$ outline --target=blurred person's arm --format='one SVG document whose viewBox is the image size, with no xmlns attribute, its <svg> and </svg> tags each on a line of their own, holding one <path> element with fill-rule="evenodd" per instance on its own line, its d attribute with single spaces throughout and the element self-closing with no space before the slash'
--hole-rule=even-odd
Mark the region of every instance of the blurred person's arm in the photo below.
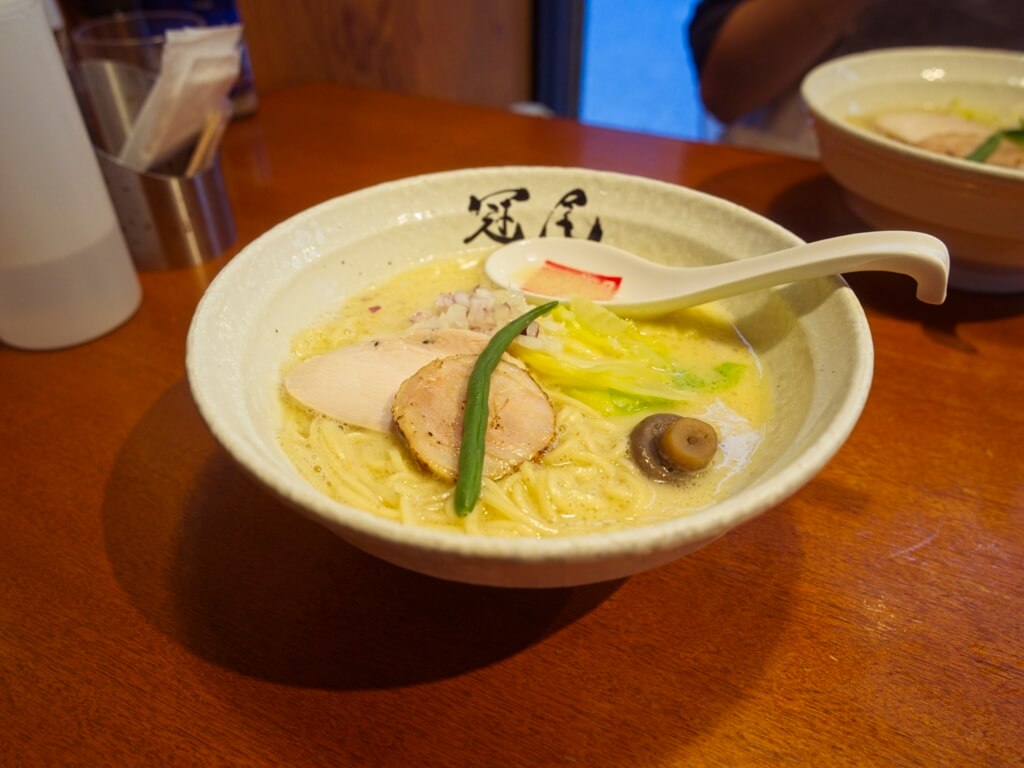
<svg viewBox="0 0 1024 768">
<path fill-rule="evenodd" d="M 875 0 L 742 0 L 728 12 L 704 56 L 700 77 L 701 96 L 706 109 L 723 123 L 730 123 L 750 112 L 766 105 L 796 87 L 802 78 L 841 38 L 860 12 Z"/>
</svg>

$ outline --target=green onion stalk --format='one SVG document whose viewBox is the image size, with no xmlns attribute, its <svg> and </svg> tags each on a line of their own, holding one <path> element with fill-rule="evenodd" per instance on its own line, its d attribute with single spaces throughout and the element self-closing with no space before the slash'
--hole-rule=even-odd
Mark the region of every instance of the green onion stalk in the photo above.
<svg viewBox="0 0 1024 768">
<path fill-rule="evenodd" d="M 489 415 L 489 397 L 491 377 L 502 356 L 512 341 L 526 329 L 529 324 L 558 305 L 556 300 L 534 308 L 513 320 L 494 334 L 477 359 L 469 379 L 463 419 L 462 441 L 459 449 L 458 477 L 454 493 L 455 513 L 461 517 L 468 515 L 474 508 L 480 496 L 485 452 L 485 439 Z"/>
</svg>

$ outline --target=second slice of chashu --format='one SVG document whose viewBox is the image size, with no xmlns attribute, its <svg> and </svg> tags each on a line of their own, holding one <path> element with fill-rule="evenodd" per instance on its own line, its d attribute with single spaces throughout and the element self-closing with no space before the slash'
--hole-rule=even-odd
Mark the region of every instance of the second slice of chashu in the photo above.
<svg viewBox="0 0 1024 768">
<path fill-rule="evenodd" d="M 467 354 L 438 359 L 429 363 L 403 382 L 395 396 L 392 411 L 393 422 L 405 440 L 412 454 L 430 471 L 443 479 L 456 479 L 467 388 L 477 355 Z M 524 462 L 539 457 L 554 439 L 556 427 L 554 410 L 546 394 L 523 367 L 502 359 L 492 374 L 488 401 L 489 415 L 485 441 L 484 475 L 493 478 L 503 477 Z"/>
</svg>

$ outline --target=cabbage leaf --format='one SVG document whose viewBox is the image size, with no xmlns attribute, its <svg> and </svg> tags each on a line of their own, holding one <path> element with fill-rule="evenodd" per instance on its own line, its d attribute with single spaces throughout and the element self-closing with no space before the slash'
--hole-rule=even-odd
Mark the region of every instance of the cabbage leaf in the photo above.
<svg viewBox="0 0 1024 768">
<path fill-rule="evenodd" d="M 684 405 L 693 401 L 695 393 L 715 391 L 733 387 L 740 381 L 746 369 L 743 363 L 725 362 L 708 371 L 700 373 L 683 368 L 676 358 L 679 339 L 669 334 L 646 333 L 631 321 L 620 317 L 594 302 L 577 299 L 569 304 L 562 304 L 540 321 L 542 337 L 541 343 L 516 345 L 516 354 L 543 384 L 554 387 L 608 416 L 637 413 L 648 410 Z"/>
</svg>

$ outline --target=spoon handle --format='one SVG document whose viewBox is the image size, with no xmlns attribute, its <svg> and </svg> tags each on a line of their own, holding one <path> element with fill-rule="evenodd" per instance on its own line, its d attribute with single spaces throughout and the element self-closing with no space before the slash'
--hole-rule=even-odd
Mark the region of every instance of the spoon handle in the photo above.
<svg viewBox="0 0 1024 768">
<path fill-rule="evenodd" d="M 716 265 L 687 269 L 684 275 L 690 288 L 687 292 L 687 303 L 694 304 L 795 281 L 858 271 L 885 271 L 909 275 L 917 281 L 917 298 L 927 303 L 940 304 L 945 300 L 949 266 L 948 251 L 942 241 L 925 233 L 897 230 L 860 233 L 831 238 L 767 254 Z"/>
</svg>

